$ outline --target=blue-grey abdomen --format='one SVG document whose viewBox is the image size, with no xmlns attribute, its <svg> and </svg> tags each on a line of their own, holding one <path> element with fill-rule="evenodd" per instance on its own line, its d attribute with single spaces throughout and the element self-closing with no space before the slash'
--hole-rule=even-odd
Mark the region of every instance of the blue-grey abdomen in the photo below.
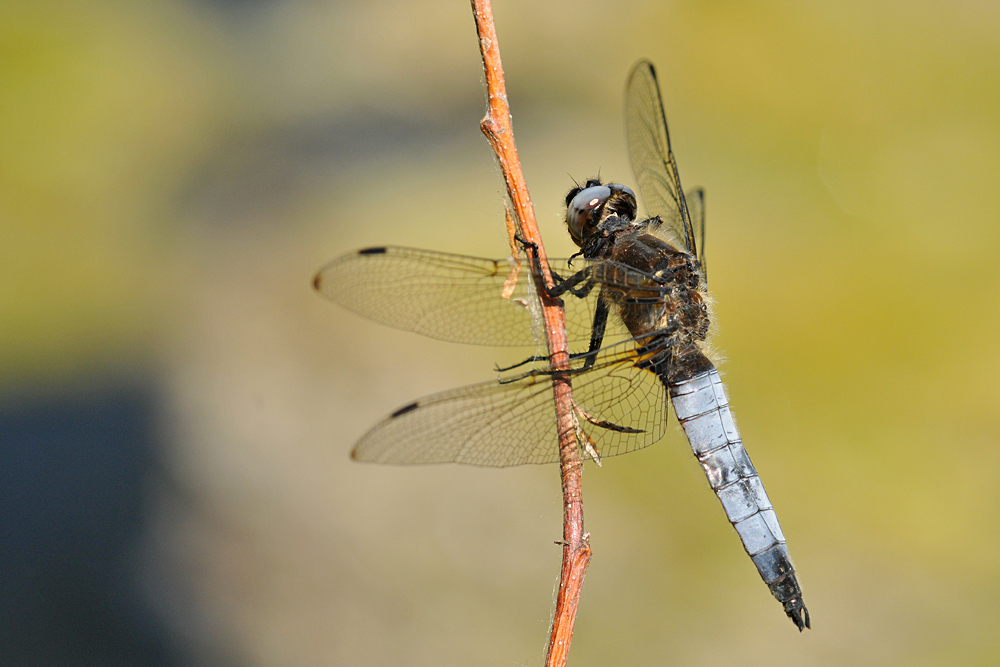
<svg viewBox="0 0 1000 667">
<path fill-rule="evenodd" d="M 743 445 L 730 410 L 727 396 L 718 371 L 713 368 L 692 378 L 667 385 L 675 412 L 712 487 L 722 504 L 728 518 L 738 533 L 744 546 L 773 595 L 784 605 L 786 612 L 800 629 L 809 626 L 809 620 L 777 517 Z"/>
</svg>

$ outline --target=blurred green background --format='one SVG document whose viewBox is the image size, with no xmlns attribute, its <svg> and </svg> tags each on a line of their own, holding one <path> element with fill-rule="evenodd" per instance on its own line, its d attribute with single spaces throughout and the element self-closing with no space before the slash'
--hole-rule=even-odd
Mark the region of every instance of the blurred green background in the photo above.
<svg viewBox="0 0 1000 667">
<path fill-rule="evenodd" d="M 498 258 L 506 254 L 501 176 L 478 126 L 486 104 L 471 10 L 466 2 L 177 1 L 0 4 L 0 450 L 1 514 L 0 657 L 5 664 L 541 665 L 560 558 L 560 480 L 556 466 L 495 471 L 451 466 L 405 469 L 353 465 L 346 454 L 375 420 L 417 396 L 492 377 L 491 364 L 512 353 L 432 342 L 362 321 L 312 293 L 309 278 L 327 260 L 357 246 L 394 243 Z M 657 64 L 683 183 L 707 188 L 708 252 L 725 376 L 746 443 L 781 518 L 814 625 L 800 636 L 762 584 L 675 426 L 658 445 L 585 471 L 585 508 L 594 551 L 570 659 L 572 664 L 992 665 L 1000 663 L 1000 379 L 1000 182 L 1000 11 L 995 3 L 524 2 L 496 0 L 495 12 L 518 145 L 550 256 L 570 254 L 560 203 L 574 177 L 631 181 L 620 121 L 625 72 L 641 56 Z"/>
</svg>

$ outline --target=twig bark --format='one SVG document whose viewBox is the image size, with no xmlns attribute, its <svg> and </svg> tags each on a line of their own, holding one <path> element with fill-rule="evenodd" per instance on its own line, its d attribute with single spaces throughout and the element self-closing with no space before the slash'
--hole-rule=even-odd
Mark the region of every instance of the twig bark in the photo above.
<svg viewBox="0 0 1000 667">
<path fill-rule="evenodd" d="M 541 302 L 547 341 L 553 370 L 568 369 L 569 359 L 563 310 L 558 300 L 548 298 L 542 282 L 553 285 L 531 201 L 517 154 L 490 0 L 472 0 L 488 92 L 488 111 L 480 126 L 498 158 L 522 238 L 532 244 L 541 273 L 532 271 Z M 588 535 L 584 531 L 582 497 L 582 462 L 576 440 L 576 421 L 569 376 L 555 374 L 553 384 L 559 446 L 564 512 L 563 547 L 561 577 L 545 665 L 549 667 L 564 667 L 569 650 L 582 585 L 591 554 Z"/>
</svg>

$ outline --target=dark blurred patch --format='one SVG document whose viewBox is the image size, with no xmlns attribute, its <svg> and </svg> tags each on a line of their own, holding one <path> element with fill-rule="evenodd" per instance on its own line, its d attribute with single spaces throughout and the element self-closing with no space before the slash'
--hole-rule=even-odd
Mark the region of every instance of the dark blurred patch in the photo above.
<svg viewBox="0 0 1000 667">
<path fill-rule="evenodd" d="M 194 0 L 192 4 L 198 6 L 205 6 L 217 10 L 221 13 L 245 13 L 269 9 L 283 4 L 287 4 L 286 0 Z"/>
<path fill-rule="evenodd" d="M 286 218 L 273 215 L 302 197 L 303 187 L 337 188 L 337 170 L 348 168 L 376 155 L 380 160 L 397 158 L 402 162 L 413 161 L 412 154 L 479 136 L 478 122 L 484 111 L 478 96 L 468 104 L 445 109 L 433 116 L 368 110 L 341 117 L 303 118 L 287 124 L 237 130 L 221 138 L 208 152 L 204 161 L 189 174 L 187 184 L 180 188 L 177 206 L 184 213 L 182 217 L 244 230 L 248 224 L 272 225 Z"/>
<path fill-rule="evenodd" d="M 187 664 L 168 632 L 140 596 L 134 554 L 145 523 L 149 485 L 157 471 L 159 445 L 154 434 L 154 402 L 151 387 L 133 384 L 95 387 L 90 391 L 40 393 L 0 403 L 0 650 L 0 665 L 140 665 L 159 666 Z"/>
</svg>

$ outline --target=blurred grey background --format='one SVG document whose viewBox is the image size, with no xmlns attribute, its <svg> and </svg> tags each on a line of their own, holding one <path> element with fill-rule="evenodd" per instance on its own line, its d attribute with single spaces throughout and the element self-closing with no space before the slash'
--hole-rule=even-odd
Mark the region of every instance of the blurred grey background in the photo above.
<svg viewBox="0 0 1000 667">
<path fill-rule="evenodd" d="M 349 447 L 376 419 L 417 396 L 492 377 L 491 364 L 513 353 L 434 342 L 362 321 L 312 293 L 309 278 L 327 260 L 358 246 L 395 243 L 497 258 L 507 254 L 501 177 L 478 126 L 485 107 L 480 58 L 468 3 L 154 1 L 140 3 L 2 3 L 0 18 L 0 663 L 12 665 L 539 665 L 542 661 L 560 555 L 561 513 L 557 466 L 486 470 L 448 466 L 405 469 L 351 464 Z M 1000 9 L 988 2 L 622 2 L 497 2 L 495 12 L 518 146 L 550 255 L 570 254 L 560 203 L 575 177 L 631 181 L 619 113 L 625 73 L 640 56 L 657 64 L 683 183 L 707 188 L 708 254 L 727 384 L 746 442 L 779 512 L 813 619 L 813 630 L 799 635 L 760 581 L 676 426 L 658 445 L 584 472 L 585 507 L 594 553 L 580 608 L 571 664 L 983 665 L 1000 663 L 1000 411 L 1000 298 Z"/>
</svg>

